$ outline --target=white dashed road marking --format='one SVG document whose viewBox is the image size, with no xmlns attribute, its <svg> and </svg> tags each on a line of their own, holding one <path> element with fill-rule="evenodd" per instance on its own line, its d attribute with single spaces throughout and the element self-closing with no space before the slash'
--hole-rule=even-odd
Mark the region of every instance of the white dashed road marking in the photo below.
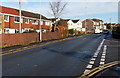
<svg viewBox="0 0 120 78">
<path fill-rule="evenodd" d="M 94 64 L 94 61 L 91 61 L 88 63 L 93 64 Z"/>
<path fill-rule="evenodd" d="M 100 66 L 101 65 L 105 64 L 105 62 L 100 62 Z"/>
<path fill-rule="evenodd" d="M 96 58 L 92 58 L 91 60 L 96 60 Z"/>
<path fill-rule="evenodd" d="M 105 58 L 105 56 L 102 56 L 102 58 Z"/>
<path fill-rule="evenodd" d="M 105 59 L 101 59 L 101 61 L 105 61 Z"/>
<path fill-rule="evenodd" d="M 87 68 L 92 68 L 93 65 L 88 65 Z"/>
<path fill-rule="evenodd" d="M 87 69 L 83 72 L 86 73 L 90 71 L 90 70 Z"/>
<path fill-rule="evenodd" d="M 91 60 L 87 66 L 84 72 L 85 73 L 91 70 L 97 57 L 99 53 L 99 51 L 100 51 L 103 44 L 105 40 L 104 38 L 103 40 L 100 44 L 97 50 L 94 54 L 94 55 L 91 59 Z M 103 62 L 100 63 L 103 64 Z"/>
<path fill-rule="evenodd" d="M 103 50 L 102 57 L 101 55 L 100 65 L 106 64 L 105 63 L 105 57 L 107 49 L 107 47 L 108 46 L 104 45 Z"/>
</svg>

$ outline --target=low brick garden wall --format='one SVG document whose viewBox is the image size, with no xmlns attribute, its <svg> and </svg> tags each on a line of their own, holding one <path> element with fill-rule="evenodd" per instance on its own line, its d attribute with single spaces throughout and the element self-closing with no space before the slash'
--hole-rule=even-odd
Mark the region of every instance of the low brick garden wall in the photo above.
<svg viewBox="0 0 120 78">
<path fill-rule="evenodd" d="M 36 42 L 39 42 L 39 33 L 18 33 L 14 34 L 4 34 L 0 35 L 0 37 L 2 40 L 2 46 L 8 46 L 21 45 L 25 45 Z M 46 33 L 42 33 L 42 40 L 44 41 L 45 40 L 49 40 L 63 38 L 69 36 L 63 33 L 57 32 L 48 32 Z"/>
</svg>

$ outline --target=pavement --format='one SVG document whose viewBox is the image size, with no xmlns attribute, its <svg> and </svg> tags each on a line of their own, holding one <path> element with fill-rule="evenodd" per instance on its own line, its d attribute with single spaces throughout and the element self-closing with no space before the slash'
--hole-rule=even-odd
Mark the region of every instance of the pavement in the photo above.
<svg viewBox="0 0 120 78">
<path fill-rule="evenodd" d="M 2 73 L 4 77 L 8 77 L 24 76 L 22 77 L 26 76 L 38 77 L 40 78 L 48 76 L 53 77 L 59 76 L 63 78 L 64 77 L 68 77 L 68 78 L 72 77 L 76 78 L 80 76 L 88 71 L 92 70 L 94 68 L 107 63 L 110 62 L 119 60 L 118 59 L 118 50 L 119 43 L 118 45 L 119 40 L 113 39 L 112 40 L 110 35 L 100 34 L 91 34 L 93 35 L 81 36 L 83 37 L 78 37 L 71 39 L 61 41 L 44 45 L 28 49 L 18 51 L 18 52 L 6 54 L 2 56 L 2 65 L 3 71 Z"/>
</svg>

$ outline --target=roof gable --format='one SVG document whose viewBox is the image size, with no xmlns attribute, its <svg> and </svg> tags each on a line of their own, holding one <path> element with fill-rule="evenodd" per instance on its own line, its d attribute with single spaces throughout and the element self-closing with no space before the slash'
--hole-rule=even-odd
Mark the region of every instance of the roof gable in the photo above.
<svg viewBox="0 0 120 78">
<path fill-rule="evenodd" d="M 76 23 L 80 20 L 72 20 L 74 24 L 75 23 Z"/>
</svg>

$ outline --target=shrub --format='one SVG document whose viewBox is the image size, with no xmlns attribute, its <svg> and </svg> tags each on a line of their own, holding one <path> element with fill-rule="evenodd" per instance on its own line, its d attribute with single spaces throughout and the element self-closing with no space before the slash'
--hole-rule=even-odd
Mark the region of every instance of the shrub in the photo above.
<svg viewBox="0 0 120 78">
<path fill-rule="evenodd" d="M 73 35 L 74 34 L 74 30 L 72 29 L 67 30 L 70 32 L 68 33 Z"/>
</svg>

